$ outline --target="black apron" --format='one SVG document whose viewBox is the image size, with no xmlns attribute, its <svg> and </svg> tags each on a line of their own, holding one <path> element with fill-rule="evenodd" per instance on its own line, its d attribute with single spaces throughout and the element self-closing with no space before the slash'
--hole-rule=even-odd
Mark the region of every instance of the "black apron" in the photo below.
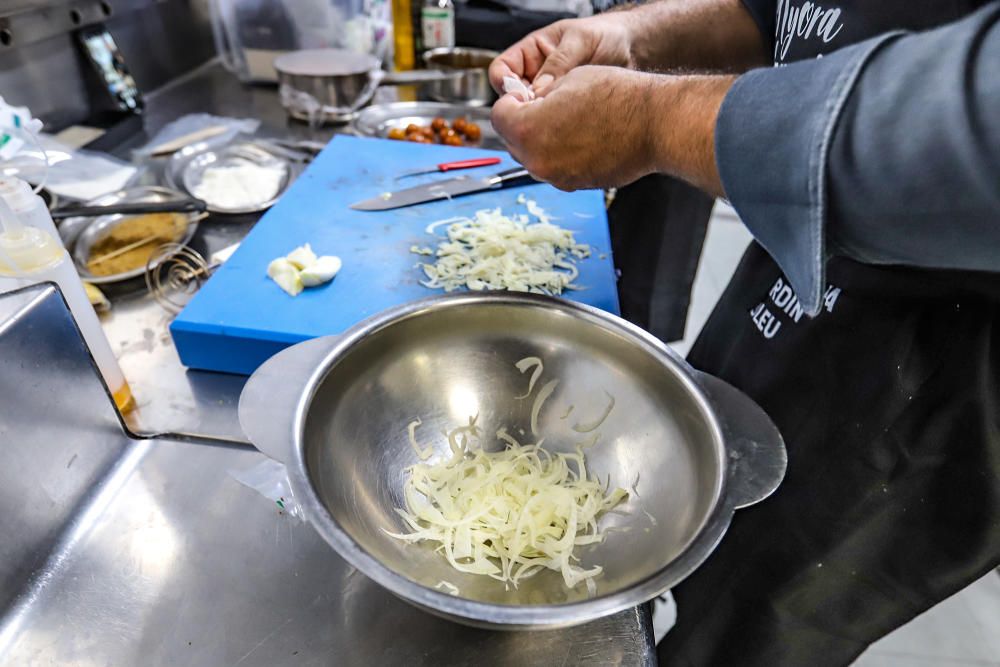
<svg viewBox="0 0 1000 667">
<path fill-rule="evenodd" d="M 674 590 L 679 620 L 658 647 L 661 665 L 759 666 L 763 667 L 849 665 L 870 643 L 1000 565 L 1000 275 L 929 271 L 867 266 L 843 258 L 830 261 L 824 310 L 813 320 L 802 314 L 793 292 L 766 252 L 752 243 L 688 359 L 696 367 L 726 380 L 753 397 L 772 417 L 786 440 L 790 459 L 786 478 L 774 497 L 736 513 L 730 530 L 708 562 Z"/>
<path fill-rule="evenodd" d="M 777 266 L 759 246 L 752 244 L 688 358 L 694 366 L 723 378 L 753 397 L 775 419 L 790 452 L 786 479 L 773 497 L 735 514 L 729 533 L 702 567 L 674 590 L 679 620 L 658 648 L 662 665 L 794 667 L 849 664 L 871 643 L 999 565 L 1000 555 L 1000 275 L 868 266 L 842 258 L 829 261 L 824 309 L 814 320 L 806 316 Z M 982 0 L 843 0 L 827 2 L 743 0 L 765 32 L 772 35 L 776 64 L 813 57 L 894 28 L 923 29 L 955 20 L 983 5 Z"/>
</svg>

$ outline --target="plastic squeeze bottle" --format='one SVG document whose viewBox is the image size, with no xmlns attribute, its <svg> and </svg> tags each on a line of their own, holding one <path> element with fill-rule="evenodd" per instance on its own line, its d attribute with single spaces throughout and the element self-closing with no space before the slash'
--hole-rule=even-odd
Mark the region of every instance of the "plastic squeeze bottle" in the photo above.
<svg viewBox="0 0 1000 667">
<path fill-rule="evenodd" d="M 0 195 L 6 202 L 21 224 L 40 229 L 53 237 L 61 246 L 61 241 L 55 224 L 42 197 L 36 194 L 28 183 L 20 178 L 12 177 L 0 177 Z"/>
<path fill-rule="evenodd" d="M 49 280 L 59 286 L 86 343 L 119 409 L 124 412 L 133 406 L 132 394 L 78 275 L 66 250 L 51 234 L 37 227 L 25 226 L 8 204 L 5 197 L 0 196 L 0 279 L 0 289 L 21 287 Z"/>
</svg>

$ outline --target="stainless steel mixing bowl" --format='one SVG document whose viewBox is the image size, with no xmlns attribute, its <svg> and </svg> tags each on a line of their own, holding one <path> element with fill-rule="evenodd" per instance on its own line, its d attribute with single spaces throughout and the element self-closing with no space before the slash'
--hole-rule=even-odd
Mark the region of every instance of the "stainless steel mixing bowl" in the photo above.
<svg viewBox="0 0 1000 667">
<path fill-rule="evenodd" d="M 283 54 L 275 59 L 274 65 L 278 78 L 281 103 L 291 117 L 314 124 L 325 122 L 339 123 L 351 120 L 359 110 L 371 100 L 379 85 L 401 85 L 430 84 L 434 91 L 446 90 L 456 95 L 479 91 L 486 76 L 486 69 L 468 69 L 458 66 L 435 69 L 385 73 L 380 68 L 380 61 L 373 56 L 340 49 L 308 49 Z M 487 81 L 485 85 L 489 94 L 493 94 Z M 439 85 L 449 85 L 439 90 Z"/>
<path fill-rule="evenodd" d="M 472 106 L 492 106 L 498 97 L 489 82 L 488 71 L 489 65 L 500 53 L 484 49 L 461 47 L 440 47 L 424 52 L 422 58 L 427 68 L 460 73 L 458 78 L 440 81 L 429 84 L 429 95 L 432 99 L 443 102 L 460 103 Z"/>
<path fill-rule="evenodd" d="M 312 123 L 326 120 L 334 122 L 349 120 L 358 109 L 368 103 L 380 82 L 379 60 L 373 56 L 340 49 L 311 49 L 286 53 L 276 58 L 274 64 L 278 78 L 281 103 L 292 117 Z"/>
<path fill-rule="evenodd" d="M 531 629 L 580 623 L 645 602 L 679 582 L 709 555 L 726 529 L 734 509 L 763 499 L 776 488 L 784 473 L 785 449 L 773 424 L 753 402 L 722 381 L 698 373 L 651 335 L 604 311 L 554 298 L 504 293 L 470 293 L 435 297 L 394 308 L 359 324 L 338 337 L 310 341 L 285 350 L 261 367 L 248 382 L 240 404 L 240 420 L 251 440 L 266 453 L 286 463 L 291 486 L 309 521 L 346 561 L 399 596 L 433 613 L 478 626 Z M 587 458 L 591 471 L 630 492 L 629 501 L 601 522 L 612 530 L 602 544 L 577 549 L 582 566 L 603 565 L 594 598 L 582 584 L 570 591 L 556 572 L 545 572 L 508 591 L 496 580 L 457 572 L 430 545 L 402 543 L 384 533 L 405 531 L 393 508 L 403 507 L 404 468 L 418 461 L 407 436 L 407 424 L 418 417 L 424 421 L 418 432 L 425 441 L 477 415 L 484 432 L 528 430 L 533 400 L 513 398 L 524 393 L 527 377 L 513 368 L 516 361 L 534 355 L 544 360 L 544 379 L 561 380 L 538 418 L 546 449 L 569 452 L 581 438 L 561 416 L 571 404 L 580 421 L 601 414 L 610 393 L 616 402 Z M 436 588 L 444 580 L 460 588 L 456 597 Z M 447 453 L 447 443 L 438 435 L 435 451 Z"/>
</svg>

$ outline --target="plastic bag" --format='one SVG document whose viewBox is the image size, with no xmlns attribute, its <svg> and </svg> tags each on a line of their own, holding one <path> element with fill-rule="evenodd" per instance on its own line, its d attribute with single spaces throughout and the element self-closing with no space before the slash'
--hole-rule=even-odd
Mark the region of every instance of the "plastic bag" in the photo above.
<svg viewBox="0 0 1000 667">
<path fill-rule="evenodd" d="M 339 48 L 376 56 L 383 61 L 390 57 L 392 42 L 392 25 L 391 4 L 386 0 L 238 0 L 210 0 L 209 5 L 214 43 L 224 66 L 245 81 L 278 81 L 272 63 L 274 58 L 282 53 L 303 49 L 326 48 Z"/>
<path fill-rule="evenodd" d="M 296 500 L 290 486 L 285 466 L 279 462 L 266 457 L 258 463 L 248 468 L 241 470 L 230 470 L 229 475 L 238 482 L 256 491 L 273 502 L 287 515 L 301 521 L 305 520 L 301 507 Z"/>
<path fill-rule="evenodd" d="M 0 166 L 0 171 L 5 175 L 15 175 L 35 185 L 43 182 L 47 189 L 58 195 L 75 199 L 86 200 L 119 190 L 126 186 L 136 174 L 136 168 L 107 154 L 72 148 L 61 143 L 50 135 L 41 134 L 37 136 L 44 156 L 37 145 L 26 145 L 16 157 Z"/>
<path fill-rule="evenodd" d="M 215 143 L 224 144 L 232 140 L 239 133 L 252 134 L 256 131 L 260 124 L 260 120 L 249 118 L 243 119 L 217 116 L 203 113 L 184 115 L 162 127 L 146 145 L 133 151 L 134 158 L 141 159 L 149 156 L 152 150 L 168 142 L 211 127 L 220 127 L 225 129 L 222 133 L 213 136 L 206 140 Z"/>
</svg>

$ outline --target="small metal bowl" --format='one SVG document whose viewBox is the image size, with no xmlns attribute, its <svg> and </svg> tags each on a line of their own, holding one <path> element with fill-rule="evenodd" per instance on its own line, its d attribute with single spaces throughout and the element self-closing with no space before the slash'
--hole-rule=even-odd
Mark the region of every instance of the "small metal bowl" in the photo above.
<svg viewBox="0 0 1000 667">
<path fill-rule="evenodd" d="M 266 210 L 277 201 L 301 170 L 302 166 L 269 151 L 266 145 L 252 140 L 239 140 L 222 144 L 209 140 L 188 146 L 174 154 L 168 163 L 165 174 L 168 184 L 185 192 L 192 197 L 199 198 L 195 193 L 205 171 L 210 168 L 247 163 L 274 165 L 283 169 L 284 173 L 276 194 L 268 199 L 237 207 L 225 207 L 216 202 L 203 199 L 211 213 L 233 215 L 255 213 Z"/>
<path fill-rule="evenodd" d="M 481 130 L 481 137 L 479 141 L 465 144 L 474 147 L 504 150 L 505 145 L 492 127 L 489 109 L 438 102 L 421 102 L 398 102 L 371 106 L 361 111 L 353 123 L 354 127 L 359 134 L 365 136 L 385 138 L 389 130 L 395 128 L 405 129 L 410 123 L 422 126 L 428 126 L 434 118 L 441 117 L 450 123 L 461 116 L 478 124 Z"/>
<path fill-rule="evenodd" d="M 434 614 L 476 626 L 509 629 L 541 629 L 583 623 L 648 601 L 684 579 L 714 550 L 736 509 L 760 501 L 776 489 L 784 474 L 786 457 L 781 435 L 755 402 L 720 380 L 697 372 L 651 335 L 601 310 L 551 297 L 508 293 L 469 293 L 434 297 L 393 308 L 356 325 L 340 336 L 308 341 L 283 351 L 264 364 L 249 380 L 239 401 L 240 422 L 253 443 L 269 455 L 285 462 L 294 496 L 317 531 L 347 561 L 398 596 Z M 528 432 L 533 400 L 518 400 L 528 381 L 513 365 L 529 355 L 544 360 L 543 381 L 561 380 L 537 420 L 549 451 L 571 452 L 581 436 L 570 425 L 599 414 L 612 394 L 617 403 L 601 427 L 599 441 L 585 451 L 590 472 L 631 493 L 629 501 L 601 519 L 603 527 L 618 528 L 602 543 L 577 549 L 582 566 L 603 565 L 593 598 L 583 585 L 567 590 L 558 572 L 545 571 L 508 590 L 494 579 L 457 572 L 430 545 L 403 543 L 385 532 L 408 532 L 393 508 L 405 506 L 402 493 L 407 467 L 419 461 L 407 437 L 407 424 L 418 417 L 424 421 L 416 434 L 440 456 L 451 455 L 439 434 L 478 414 L 478 425 L 488 434 L 505 425 L 511 434 Z M 442 580 L 459 587 L 455 596 L 436 589 Z M 575 420 L 559 418 L 573 404 Z M 503 443 L 486 441 L 485 446 L 499 449 Z"/>
<path fill-rule="evenodd" d="M 489 82 L 488 71 L 489 65 L 500 53 L 491 50 L 461 47 L 442 47 L 427 51 L 422 55 L 426 68 L 449 72 L 461 71 L 461 77 L 428 83 L 428 94 L 432 99 L 443 102 L 459 103 L 471 106 L 491 106 L 498 96 Z"/>
<path fill-rule="evenodd" d="M 84 280 L 96 284 L 103 284 L 119 282 L 139 277 L 145 273 L 146 268 L 145 264 L 132 270 L 107 276 L 97 276 L 90 273 L 88 266 L 93 246 L 108 235 L 112 230 L 125 221 L 138 216 L 114 214 L 90 218 L 69 218 L 63 221 L 59 229 L 61 237 L 69 250 L 80 275 Z M 87 205 L 100 206 L 108 206 L 124 202 L 160 202 L 187 198 L 183 193 L 167 188 L 156 186 L 141 186 L 107 194 L 86 202 Z M 186 218 L 188 224 L 176 242 L 182 247 L 190 242 L 198 228 L 199 213 L 177 214 Z"/>
</svg>

